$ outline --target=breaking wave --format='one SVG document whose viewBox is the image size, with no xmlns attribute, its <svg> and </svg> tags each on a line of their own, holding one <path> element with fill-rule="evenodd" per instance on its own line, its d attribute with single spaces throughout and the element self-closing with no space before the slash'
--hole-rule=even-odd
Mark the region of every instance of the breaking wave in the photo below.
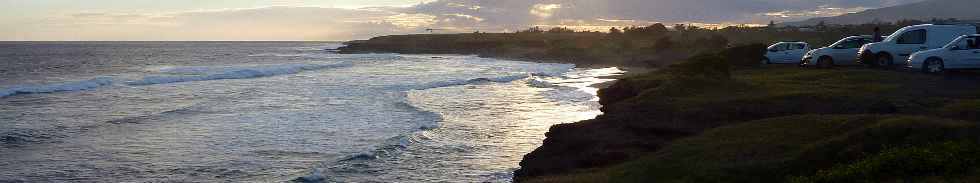
<svg viewBox="0 0 980 183">
<path fill-rule="evenodd" d="M 113 82 L 112 78 L 104 77 L 99 77 L 93 79 L 80 81 L 76 81 L 52 84 L 40 85 L 16 86 L 9 88 L 0 90 L 0 97 L 4 97 L 22 94 L 30 94 L 47 93 L 62 92 L 86 90 L 94 89 L 99 87 L 111 85 Z"/>
<path fill-rule="evenodd" d="M 126 82 L 128 84 L 137 86 L 185 82 L 232 79 L 243 79 L 274 76 L 281 75 L 294 74 L 305 71 L 317 70 L 334 68 L 349 67 L 353 65 L 350 61 L 332 64 L 293 64 L 265 66 L 241 67 L 186 67 L 162 69 L 161 72 L 172 75 L 154 76 L 148 76 L 139 80 Z"/>
</svg>

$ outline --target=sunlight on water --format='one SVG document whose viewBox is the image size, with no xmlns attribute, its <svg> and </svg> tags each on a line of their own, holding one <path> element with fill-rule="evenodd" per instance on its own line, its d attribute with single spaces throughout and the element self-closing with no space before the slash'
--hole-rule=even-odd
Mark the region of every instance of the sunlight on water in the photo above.
<svg viewBox="0 0 980 183">
<path fill-rule="evenodd" d="M 545 78 L 544 80 L 548 82 L 562 86 L 578 88 L 579 90 L 595 96 L 592 100 L 597 102 L 599 99 L 597 95 L 599 88 L 593 87 L 591 86 L 593 85 L 606 82 L 615 81 L 615 79 L 602 78 L 606 77 L 624 74 L 626 72 L 615 67 L 608 68 L 585 70 L 577 72 L 572 72 L 567 75 L 566 78 Z"/>
<path fill-rule="evenodd" d="M 378 181 L 383 182 L 409 181 L 414 182 L 509 182 L 524 154 L 531 152 L 541 144 L 545 134 L 552 125 L 591 119 L 601 114 L 595 97 L 593 85 L 612 80 L 596 78 L 621 74 L 617 68 L 601 69 L 577 69 L 558 77 L 536 77 L 508 83 L 482 83 L 471 85 L 446 87 L 414 91 L 409 94 L 410 101 L 422 110 L 431 111 L 441 116 L 439 128 L 420 132 L 409 138 L 417 140 L 406 146 L 397 148 L 396 155 L 367 160 L 346 162 L 327 174 L 340 175 L 336 180 L 342 182 Z M 541 87 L 541 81 L 552 82 L 548 87 Z M 352 171 L 351 167 L 362 167 L 357 171 Z"/>
</svg>

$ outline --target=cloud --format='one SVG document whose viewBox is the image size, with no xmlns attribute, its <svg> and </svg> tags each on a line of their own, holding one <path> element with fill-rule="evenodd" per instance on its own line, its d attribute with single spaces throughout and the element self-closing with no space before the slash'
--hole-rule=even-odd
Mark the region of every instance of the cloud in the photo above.
<svg viewBox="0 0 980 183">
<path fill-rule="evenodd" d="M 538 17 L 539 18 L 549 18 L 553 16 L 557 10 L 558 10 L 563 6 L 560 4 L 536 4 L 531 7 L 531 8 L 529 12 L 530 14 Z"/>
<path fill-rule="evenodd" d="M 119 13 L 115 12 L 87 12 L 51 17 L 39 22 L 4 28 L 0 33 L 7 34 L 1 39 L 22 40 L 339 40 L 362 39 L 385 34 L 399 34 L 421 32 L 419 28 L 433 23 L 435 16 L 423 14 L 411 14 L 378 9 L 355 9 L 304 7 L 289 7 L 281 6 L 249 9 L 233 9 L 147 14 Z"/>
<path fill-rule="evenodd" d="M 768 17 L 779 18 L 784 18 L 786 19 L 802 17 L 821 17 L 836 16 L 850 13 L 854 13 L 870 9 L 865 7 L 841 8 L 837 8 L 829 7 L 823 6 L 825 7 L 818 7 L 817 9 L 805 10 L 787 10 L 770 12 L 762 13 L 760 14 Z"/>
<path fill-rule="evenodd" d="M 598 26 L 643 24 L 651 22 L 679 23 L 684 22 L 719 23 L 746 23 L 765 24 L 771 20 L 782 21 L 800 20 L 813 17 L 832 16 L 867 9 L 923 1 L 921 0 L 497 0 L 493 1 L 479 0 L 438 0 L 398 11 L 435 15 L 443 19 L 448 15 L 463 14 L 483 18 L 481 29 L 511 30 L 525 28 L 534 25 Z M 433 26 L 467 27 L 466 25 L 449 22 L 435 22 Z"/>
<path fill-rule="evenodd" d="M 375 7 L 356 9 L 284 6 L 242 9 L 227 9 L 162 13 L 100 12 L 82 12 L 14 22 L 0 22 L 0 40 L 339 40 L 362 39 L 380 35 L 393 34 L 420 33 L 429 28 L 441 29 L 445 32 L 497 32 L 525 29 L 531 26 L 560 26 L 592 30 L 607 30 L 613 26 L 636 25 L 648 25 L 655 22 L 674 23 L 709 23 L 704 25 L 752 23 L 764 24 L 770 21 L 791 21 L 823 16 L 831 16 L 874 8 L 921 1 L 917 0 L 428 0 L 418 5 L 406 7 Z"/>
</svg>

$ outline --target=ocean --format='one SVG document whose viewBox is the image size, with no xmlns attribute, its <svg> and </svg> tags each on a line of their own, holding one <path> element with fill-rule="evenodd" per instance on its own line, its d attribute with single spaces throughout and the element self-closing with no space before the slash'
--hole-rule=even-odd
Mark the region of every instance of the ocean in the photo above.
<svg viewBox="0 0 980 183">
<path fill-rule="evenodd" d="M 600 114 L 594 84 L 610 81 L 601 77 L 622 74 L 618 68 L 590 69 L 567 64 L 521 62 L 461 55 L 340 54 L 326 51 L 342 46 L 332 42 L 0 42 L 0 182 L 419 182 L 509 182 L 522 157 L 539 146 L 550 126 L 590 119 Z"/>
</svg>

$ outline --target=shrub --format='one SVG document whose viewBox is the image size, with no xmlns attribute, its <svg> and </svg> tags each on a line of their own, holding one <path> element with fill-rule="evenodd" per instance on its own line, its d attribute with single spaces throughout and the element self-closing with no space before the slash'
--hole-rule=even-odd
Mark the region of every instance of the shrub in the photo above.
<svg viewBox="0 0 980 183">
<path fill-rule="evenodd" d="M 721 54 L 724 58 L 728 59 L 730 63 L 734 66 L 743 67 L 750 67 L 757 66 L 761 65 L 761 61 L 766 51 L 766 45 L 762 44 L 748 44 L 750 45 L 745 45 L 733 47 L 725 50 Z"/>
<path fill-rule="evenodd" d="M 695 80 L 712 81 L 726 81 L 731 80 L 731 66 L 720 55 L 712 53 L 706 53 L 693 56 L 684 62 L 672 65 L 666 70 L 670 75 L 672 80 L 683 82 Z"/>
</svg>

